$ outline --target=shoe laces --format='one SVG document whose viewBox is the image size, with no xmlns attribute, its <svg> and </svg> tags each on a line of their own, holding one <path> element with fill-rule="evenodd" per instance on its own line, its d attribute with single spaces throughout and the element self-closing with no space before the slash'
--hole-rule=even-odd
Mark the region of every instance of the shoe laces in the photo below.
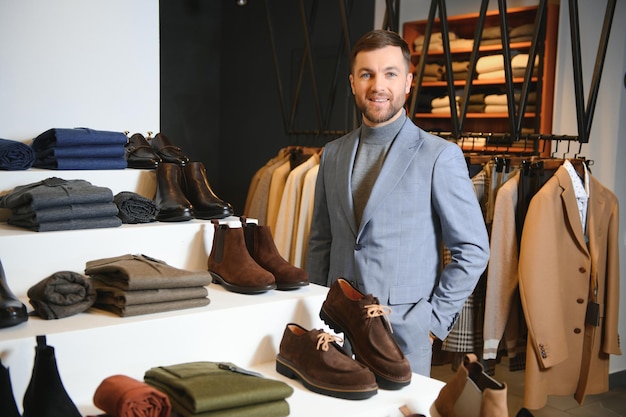
<svg viewBox="0 0 626 417">
<path fill-rule="evenodd" d="M 391 314 L 392 310 L 390 307 L 377 304 L 370 304 L 364 306 L 368 318 L 373 318 L 383 316 L 388 324 L 390 332 L 393 333 L 393 331 L 390 320 L 388 316 Z"/>
<path fill-rule="evenodd" d="M 329 343 L 333 343 L 335 342 L 339 343 L 343 343 L 343 339 L 341 337 L 324 332 L 317 335 L 318 342 L 317 343 L 316 349 L 320 349 L 324 351 L 328 351 L 329 347 Z"/>
</svg>

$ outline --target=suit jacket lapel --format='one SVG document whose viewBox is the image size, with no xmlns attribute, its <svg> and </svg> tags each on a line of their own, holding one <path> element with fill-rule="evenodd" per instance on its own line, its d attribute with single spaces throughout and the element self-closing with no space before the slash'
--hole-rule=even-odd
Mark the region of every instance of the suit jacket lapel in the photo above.
<svg viewBox="0 0 626 417">
<path fill-rule="evenodd" d="M 362 230 L 364 225 L 371 219 L 378 206 L 386 198 L 403 176 L 407 168 L 423 142 L 423 138 L 421 132 L 417 127 L 407 120 L 395 139 L 394 143 L 390 147 L 389 152 L 382 167 L 379 175 L 373 187 L 369 198 L 363 212 L 361 224 L 358 230 Z"/>
<path fill-rule="evenodd" d="M 355 236 L 357 235 L 357 227 L 354 212 L 354 207 L 351 188 L 351 179 L 354 161 L 358 145 L 358 139 L 360 135 L 360 128 L 352 132 L 348 138 L 340 144 L 342 148 L 338 152 L 339 158 L 337 158 L 335 170 L 337 176 L 337 180 L 340 206 L 349 224 L 351 229 Z"/>
</svg>

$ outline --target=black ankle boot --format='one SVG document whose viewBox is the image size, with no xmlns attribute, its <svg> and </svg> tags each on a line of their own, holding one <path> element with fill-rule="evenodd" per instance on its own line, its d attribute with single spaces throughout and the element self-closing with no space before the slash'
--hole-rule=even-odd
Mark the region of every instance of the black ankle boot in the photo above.
<svg viewBox="0 0 626 417">
<path fill-rule="evenodd" d="M 183 188 L 186 196 L 192 204 L 195 218 L 208 220 L 215 219 L 221 219 L 233 215 L 234 212 L 232 206 L 215 195 L 209 183 L 204 165 L 200 162 L 192 162 L 183 167 Z"/>
<path fill-rule="evenodd" d="M 19 411 L 13 394 L 12 386 L 9 369 L 3 366 L 0 360 L 0 415 L 4 417 L 20 417 Z"/>
<path fill-rule="evenodd" d="M 31 379 L 24 395 L 23 404 L 23 417 L 82 417 L 79 411 L 67 393 L 64 387 L 58 371 L 54 347 L 46 345 L 46 337 L 41 335 L 36 337 L 37 343 L 35 350 L 35 357 Z"/>
<path fill-rule="evenodd" d="M 156 191 L 155 202 L 159 210 L 155 218 L 159 221 L 166 221 L 175 222 L 191 220 L 193 217 L 192 206 L 189 200 L 185 196 L 181 187 L 183 174 L 180 166 L 172 163 L 160 163 L 156 170 L 157 187 Z"/>
<path fill-rule="evenodd" d="M 8 285 L 2 264 L 0 261 L 0 328 L 13 326 L 27 321 L 28 317 L 26 306 L 13 294 Z"/>
</svg>

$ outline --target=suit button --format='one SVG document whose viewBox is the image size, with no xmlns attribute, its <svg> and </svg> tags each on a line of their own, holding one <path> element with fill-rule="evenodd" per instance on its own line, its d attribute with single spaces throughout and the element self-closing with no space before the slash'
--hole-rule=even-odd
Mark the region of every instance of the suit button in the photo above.
<svg viewBox="0 0 626 417">
<path fill-rule="evenodd" d="M 362 249 L 362 245 L 360 244 L 356 244 L 354 248 L 357 252 L 358 251 Z"/>
<path fill-rule="evenodd" d="M 578 304 L 582 304 L 584 303 L 584 299 L 580 298 L 578 298 L 577 301 Z"/>
<path fill-rule="evenodd" d="M 580 273 L 584 273 L 586 272 L 586 268 L 584 267 L 580 267 L 579 270 Z"/>
<path fill-rule="evenodd" d="M 575 328 L 574 331 L 575 334 L 579 334 L 581 333 L 581 329 L 579 328 Z"/>
</svg>

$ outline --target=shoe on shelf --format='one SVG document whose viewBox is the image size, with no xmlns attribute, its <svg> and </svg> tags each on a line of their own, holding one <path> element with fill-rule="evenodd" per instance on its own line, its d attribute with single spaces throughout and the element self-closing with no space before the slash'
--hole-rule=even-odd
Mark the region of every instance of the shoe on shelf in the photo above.
<svg viewBox="0 0 626 417">
<path fill-rule="evenodd" d="M 362 294 L 345 279 L 341 278 L 332 284 L 320 311 L 320 318 L 328 325 L 338 333 L 343 333 L 351 344 L 356 359 L 371 369 L 376 376 L 378 384 L 381 389 L 396 390 L 410 384 L 412 374 L 409 362 L 393 338 L 391 332 L 391 327 L 387 316 L 390 312 L 390 308 L 381 306 L 377 298 L 370 294 L 366 295 Z"/>
<path fill-rule="evenodd" d="M 275 245 L 270 227 L 266 225 L 259 225 L 253 222 L 248 222 L 245 217 L 240 217 L 244 231 L 244 235 L 246 246 L 251 256 L 259 265 L 273 274 L 275 278 L 277 290 L 292 290 L 309 285 L 308 274 L 304 269 L 296 267 L 283 258 Z"/>
<path fill-rule="evenodd" d="M 148 142 L 143 135 L 139 133 L 136 133 L 129 137 L 128 141 L 124 146 L 126 151 L 125 156 L 128 168 L 143 169 L 156 169 L 161 161 L 161 159 L 156 153 L 153 148 Z"/>
<path fill-rule="evenodd" d="M 158 133 L 154 138 L 148 137 L 148 139 L 152 147 L 163 162 L 174 163 L 182 167 L 189 163 L 189 158 L 183 154 L 181 148 L 174 145 L 163 133 Z"/>
<path fill-rule="evenodd" d="M 353 359 L 338 343 L 342 340 L 338 337 L 317 329 L 307 331 L 304 327 L 289 322 L 285 328 L 276 359 L 276 371 L 281 374 L 292 379 L 299 379 L 308 390 L 324 395 L 350 400 L 360 400 L 369 398 L 376 394 L 378 388 L 374 374 L 366 367 Z"/>
<path fill-rule="evenodd" d="M 183 167 L 183 183 L 184 193 L 193 206 L 194 217 L 198 219 L 210 220 L 213 219 L 221 219 L 233 215 L 234 211 L 231 205 L 215 195 L 209 183 L 204 165 L 200 162 L 190 162 Z"/>
<path fill-rule="evenodd" d="M 156 221 L 174 222 L 187 221 L 193 219 L 193 213 L 191 204 L 184 194 L 181 187 L 182 177 L 182 172 L 181 167 L 176 164 L 170 163 L 160 163 L 156 170 L 156 180 L 157 184 L 156 193 L 154 200 L 157 207 L 158 211 L 155 217 Z"/>
<path fill-rule="evenodd" d="M 2 264 L 0 261 L 0 328 L 11 327 L 22 323 L 28 321 L 28 315 L 26 307 L 13 293 L 9 287 Z"/>
<path fill-rule="evenodd" d="M 263 293 L 276 288 L 274 275 L 257 264 L 250 255 L 245 245 L 243 227 L 231 227 L 227 224 L 219 224 L 219 220 L 212 220 L 214 227 L 214 234 L 212 248 L 207 262 L 208 270 L 213 277 L 213 281 L 221 285 L 228 291 L 245 294 L 252 294 Z"/>
</svg>

